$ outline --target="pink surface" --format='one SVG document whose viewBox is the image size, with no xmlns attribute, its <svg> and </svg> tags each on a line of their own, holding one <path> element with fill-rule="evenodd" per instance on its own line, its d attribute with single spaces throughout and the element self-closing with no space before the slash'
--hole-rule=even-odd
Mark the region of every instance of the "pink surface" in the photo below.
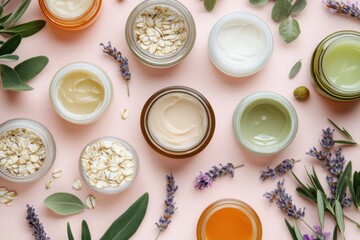
<svg viewBox="0 0 360 240">
<path fill-rule="evenodd" d="M 25 219 L 27 203 L 34 205 L 49 236 L 53 239 L 66 239 L 66 223 L 70 222 L 76 239 L 80 239 L 81 219 L 87 219 L 94 240 L 100 238 L 110 224 L 136 199 L 145 192 L 149 192 L 150 198 L 147 214 L 142 224 L 132 239 L 155 239 L 158 231 L 155 224 L 163 213 L 165 195 L 165 175 L 172 172 L 179 186 L 175 199 L 178 208 L 169 227 L 158 239 L 195 239 L 196 224 L 201 213 L 210 203 L 223 198 L 237 198 L 249 203 L 257 212 L 263 224 L 263 239 L 291 239 L 283 220 L 285 216 L 275 205 L 271 207 L 262 195 L 275 187 L 276 181 L 270 180 L 263 183 L 259 179 L 259 170 L 275 164 L 286 158 L 301 159 L 293 171 L 305 181 L 305 165 L 309 169 L 314 164 L 321 179 L 325 181 L 325 171 L 312 159 L 304 154 L 312 146 L 318 146 L 322 128 L 328 127 L 327 117 L 346 128 L 360 142 L 359 116 L 360 110 L 358 102 L 344 103 L 335 102 L 320 96 L 310 84 L 309 66 L 311 55 L 315 47 L 325 36 L 336 31 L 346 29 L 359 30 L 359 22 L 353 19 L 330 14 L 320 0 L 309 1 L 305 11 L 296 17 L 302 26 L 302 32 L 298 40 L 288 45 L 281 40 L 277 32 L 278 25 L 271 20 L 271 4 L 256 9 L 246 1 L 220 0 L 212 13 L 205 12 L 201 0 L 182 0 L 193 15 L 197 29 L 197 37 L 193 50 L 181 64 L 169 69 L 155 69 L 145 66 L 133 56 L 126 44 L 124 34 L 126 20 L 130 12 L 141 0 L 114 1 L 104 0 L 101 15 L 92 27 L 79 32 L 67 32 L 56 28 L 49 23 L 46 28 L 36 35 L 24 40 L 17 52 L 24 59 L 37 55 L 47 55 L 51 62 L 40 75 L 29 83 L 36 90 L 21 93 L 7 92 L 0 88 L 0 122 L 19 117 L 34 119 L 45 125 L 54 136 L 57 146 L 57 156 L 53 169 L 58 168 L 63 170 L 62 178 L 55 180 L 52 189 L 45 190 L 45 182 L 51 178 L 51 171 L 43 178 L 32 184 L 14 184 L 0 179 L 0 184 L 18 192 L 18 198 L 11 207 L 0 205 L 0 240 L 33 239 Z M 216 115 L 217 124 L 214 136 L 207 148 L 196 156 L 186 159 L 173 159 L 161 156 L 150 148 L 141 134 L 139 123 L 140 112 L 145 101 L 158 89 L 172 85 L 185 85 L 200 91 L 211 103 Z M 207 52 L 207 38 L 212 27 L 219 18 L 233 11 L 247 11 L 258 15 L 268 23 L 273 33 L 275 45 L 273 55 L 268 65 L 258 74 L 242 79 L 229 77 L 221 73 L 212 65 Z M 233 135 L 231 123 L 233 111 L 240 100 L 251 93 L 264 90 L 277 92 L 291 101 L 296 109 L 299 117 L 299 130 L 293 143 L 281 153 L 272 157 L 258 157 L 243 150 Z M 59 68 L 74 61 L 88 61 L 100 65 L 111 77 L 114 88 L 114 99 L 109 109 L 100 121 L 89 125 L 81 126 L 68 123 L 56 114 L 49 101 L 48 88 L 52 77 Z M 125 192 L 110 196 L 97 193 L 84 186 L 81 191 L 72 190 L 71 183 L 76 178 L 80 178 L 78 167 L 79 154 L 85 145 L 94 138 L 111 135 L 126 139 L 136 150 L 140 160 L 140 172 L 132 187 Z M 91 192 L 97 199 L 97 209 L 66 217 L 56 216 L 41 203 L 48 195 L 60 191 L 70 192 L 84 199 Z M 214 183 L 212 188 L 201 191 L 194 190 L 194 178 L 201 171 L 207 171 L 212 165 L 225 162 L 244 163 L 246 167 L 236 170 L 234 179 L 226 177 Z M 116 63 L 103 53 L 99 43 L 110 41 L 129 59 L 132 76 L 130 83 L 131 97 L 127 97 L 125 83 L 118 72 Z M 318 223 L 315 206 L 295 193 L 295 181 L 287 174 L 285 187 L 298 207 L 306 206 L 306 219 L 311 226 Z M 297 102 L 291 92 L 299 85 L 306 85 L 312 92 L 307 102 Z M 343 152 L 347 160 L 353 160 L 354 169 L 360 170 L 359 147 L 345 147 Z M 37 2 L 33 1 L 23 20 L 43 18 Z M 289 80 L 287 76 L 290 69 L 301 57 L 304 67 L 295 79 Z M 359 240 L 360 232 L 350 222 L 346 222 L 347 240 Z M 360 221 L 360 213 L 352 207 L 345 212 Z M 129 110 L 129 119 L 121 120 L 120 111 L 125 108 Z M 333 231 L 333 219 L 326 218 L 326 231 Z M 304 225 L 300 225 L 304 232 L 309 232 Z"/>
</svg>

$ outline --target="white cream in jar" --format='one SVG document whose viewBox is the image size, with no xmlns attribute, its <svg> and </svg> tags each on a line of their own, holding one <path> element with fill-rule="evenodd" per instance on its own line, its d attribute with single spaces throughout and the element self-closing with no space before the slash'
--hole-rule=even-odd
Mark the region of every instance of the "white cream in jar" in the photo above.
<svg viewBox="0 0 360 240">
<path fill-rule="evenodd" d="M 211 60 L 218 69 L 229 75 L 237 77 L 243 77 L 251 75 L 262 69 L 269 60 L 271 56 L 273 48 L 273 41 L 271 32 L 265 22 L 255 15 L 248 13 L 240 12 L 227 15 L 219 20 L 212 29 L 209 39 L 209 52 Z"/>
<path fill-rule="evenodd" d="M 148 127 L 151 134 L 157 141 L 161 145 L 167 149 L 171 149 L 176 151 L 189 149 L 197 145 L 204 137 L 207 131 L 208 123 L 207 114 L 205 108 L 197 99 L 190 95 L 185 93 L 178 93 L 174 92 L 165 95 L 158 99 L 153 105 L 149 113 L 148 123 Z"/>
<path fill-rule="evenodd" d="M 48 10 L 55 16 L 62 19 L 72 19 L 77 18 L 81 16 L 87 11 L 89 10 L 92 5 L 94 1 L 95 0 L 45 0 L 45 4 Z"/>
</svg>

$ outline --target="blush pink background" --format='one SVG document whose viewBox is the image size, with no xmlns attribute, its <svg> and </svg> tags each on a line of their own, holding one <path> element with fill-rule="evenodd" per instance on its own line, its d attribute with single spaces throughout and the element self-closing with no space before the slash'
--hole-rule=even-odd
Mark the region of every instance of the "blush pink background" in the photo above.
<svg viewBox="0 0 360 240">
<path fill-rule="evenodd" d="M 223 198 L 237 198 L 250 204 L 260 216 L 263 226 L 263 239 L 291 239 L 284 224 L 284 214 L 275 206 L 270 207 L 267 201 L 262 195 L 275 187 L 277 180 L 260 182 L 258 172 L 287 158 L 301 159 L 293 171 L 305 181 L 305 165 L 309 170 L 314 164 L 321 179 L 325 181 L 325 171 L 312 159 L 304 154 L 312 146 L 318 146 L 322 128 L 328 127 L 327 117 L 343 126 L 360 142 L 360 130 L 359 126 L 360 110 L 358 102 L 343 103 L 331 101 L 319 95 L 311 85 L 309 71 L 310 58 L 316 45 L 328 34 L 345 29 L 359 30 L 360 24 L 357 20 L 330 14 L 320 0 L 309 1 L 305 10 L 296 17 L 302 26 L 302 32 L 298 40 L 290 44 L 285 44 L 278 35 L 278 25 L 271 20 L 272 3 L 258 8 L 250 5 L 247 1 L 219 0 L 215 10 L 209 13 L 204 10 L 202 1 L 194 0 L 182 0 L 193 15 L 197 29 L 197 37 L 193 50 L 183 62 L 169 69 L 155 69 L 145 66 L 135 58 L 127 46 L 124 35 L 126 21 L 130 12 L 141 0 L 104 0 L 101 14 L 93 26 L 80 32 L 69 32 L 57 29 L 49 23 L 41 32 L 23 41 L 17 52 L 24 59 L 38 55 L 47 55 L 50 61 L 46 69 L 29 83 L 36 90 L 19 93 L 0 90 L 0 122 L 21 117 L 33 119 L 42 123 L 52 132 L 57 145 L 57 156 L 53 168 L 45 177 L 32 184 L 16 184 L 0 179 L 0 184 L 18 192 L 18 197 L 12 206 L 0 205 L 0 238 L 5 240 L 32 239 L 31 232 L 25 220 L 27 203 L 34 206 L 49 236 L 53 239 L 66 239 L 66 223 L 70 222 L 76 239 L 80 239 L 81 220 L 86 219 L 90 227 L 93 239 L 99 239 L 111 223 L 131 205 L 143 192 L 150 192 L 150 201 L 145 219 L 132 239 L 155 239 L 158 232 L 155 224 L 163 213 L 165 195 L 165 174 L 173 173 L 179 188 L 175 198 L 177 210 L 168 229 L 158 239 L 187 240 L 196 239 L 196 224 L 201 213 L 210 203 Z M 173 159 L 162 156 L 151 149 L 142 136 L 139 124 L 140 112 L 145 101 L 157 90 L 171 85 L 183 85 L 195 88 L 208 98 L 215 112 L 217 124 L 214 136 L 207 148 L 196 156 L 185 159 Z M 234 11 L 245 11 L 253 13 L 264 19 L 272 30 L 275 44 L 272 58 L 266 67 L 257 74 L 243 79 L 226 76 L 213 66 L 208 56 L 207 41 L 210 30 L 219 18 Z M 290 146 L 278 155 L 270 157 L 260 157 L 249 153 L 240 147 L 233 134 L 231 123 L 233 111 L 242 98 L 257 91 L 274 91 L 286 97 L 296 108 L 299 119 L 299 128 L 296 138 Z M 60 67 L 75 61 L 89 61 L 101 66 L 111 77 L 114 88 L 114 98 L 110 107 L 102 119 L 95 123 L 83 126 L 68 123 L 56 114 L 49 101 L 48 90 L 51 79 Z M 132 187 L 125 192 L 110 196 L 97 193 L 84 186 L 81 191 L 74 191 L 71 186 L 73 180 L 80 177 L 78 169 L 78 157 L 83 147 L 93 139 L 108 135 L 116 136 L 127 140 L 136 150 L 140 160 L 140 172 Z M 90 193 L 97 197 L 96 208 L 73 216 L 61 217 L 51 212 L 41 203 L 46 196 L 59 191 L 72 193 L 83 199 Z M 244 163 L 246 167 L 236 170 L 234 178 L 225 177 L 215 182 L 212 188 L 201 191 L 194 190 L 194 178 L 201 171 L 206 171 L 213 165 L 228 162 L 236 164 Z M 127 97 L 125 83 L 118 72 L 117 64 L 103 53 L 99 43 L 110 41 L 129 59 L 132 76 L 130 83 L 131 97 Z M 287 174 L 285 187 L 298 207 L 306 206 L 306 220 L 311 225 L 318 224 L 315 205 L 302 199 L 295 191 L 295 181 Z M 291 93 L 298 85 L 306 85 L 312 94 L 307 102 L 296 101 Z M 354 169 L 360 170 L 359 147 L 344 147 L 345 158 L 353 161 Z M 23 20 L 44 18 L 36 1 L 33 1 Z M 52 189 L 45 190 L 45 182 L 51 178 L 51 171 L 57 167 L 63 170 L 63 177 L 54 181 Z M 301 58 L 304 66 L 294 80 L 287 78 L 291 66 Z M 347 240 L 359 239 L 360 231 L 346 221 Z M 360 212 L 352 208 L 345 212 L 360 221 Z M 120 111 L 125 108 L 129 110 L 129 119 L 121 120 Z M 326 230 L 332 232 L 334 221 L 326 218 Z M 302 231 L 309 232 L 304 225 L 300 224 Z"/>
</svg>

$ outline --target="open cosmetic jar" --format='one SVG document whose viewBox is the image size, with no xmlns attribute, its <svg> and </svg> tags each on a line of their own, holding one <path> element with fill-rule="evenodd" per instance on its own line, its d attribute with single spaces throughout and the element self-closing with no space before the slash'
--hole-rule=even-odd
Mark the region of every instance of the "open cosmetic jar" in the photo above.
<svg viewBox="0 0 360 240">
<path fill-rule="evenodd" d="M 113 194 L 122 192 L 129 188 L 137 176 L 139 165 L 137 154 L 130 144 L 120 138 L 114 137 L 103 137 L 94 140 L 87 144 L 81 153 L 79 161 L 79 165 L 80 173 L 85 183 L 92 189 L 98 192 L 106 194 Z"/>
<path fill-rule="evenodd" d="M 45 126 L 33 120 L 20 118 L 16 118 L 5 122 L 0 125 L 0 177 L 12 182 L 19 183 L 26 183 L 36 181 L 45 175 L 51 168 L 55 160 L 56 152 L 55 142 L 51 134 Z"/>
<path fill-rule="evenodd" d="M 112 99 L 113 91 L 111 82 L 107 74 L 99 67 L 93 64 L 85 62 L 76 62 L 65 66 L 56 73 L 51 82 L 49 91 L 51 103 L 58 114 L 67 121 L 78 124 L 85 124 L 93 122 L 100 118 L 110 104 Z"/>
<path fill-rule="evenodd" d="M 125 34 L 127 43 L 132 52 L 140 61 L 149 66 L 160 68 L 169 67 L 177 64 L 183 60 L 190 52 L 194 44 L 196 36 L 196 30 L 194 21 L 191 14 L 185 6 L 176 0 L 146 0 L 136 6 L 129 16 L 126 25 Z"/>
<path fill-rule="evenodd" d="M 191 88 L 182 86 L 175 86 L 161 89 L 150 97 L 145 104 L 142 110 L 140 122 L 142 132 L 146 140 L 151 147 L 158 152 L 168 157 L 179 158 L 188 157 L 196 154 L 203 150 L 210 141 L 213 135 L 215 127 L 215 116 L 211 106 L 205 97 L 195 90 Z"/>
<path fill-rule="evenodd" d="M 66 30 L 78 30 L 83 29 L 90 26 L 94 22 L 98 16 L 101 10 L 102 0 L 65 0 L 67 1 L 59 0 L 39 0 L 40 9 L 49 21 L 53 23 L 56 26 Z"/>
<path fill-rule="evenodd" d="M 277 93 L 269 92 L 258 92 L 245 97 L 237 106 L 233 115 L 233 129 L 236 137 L 240 144 L 246 149 L 254 153 L 262 155 L 273 155 L 285 149 L 293 140 L 297 132 L 298 124 L 298 120 L 296 112 L 294 108 L 289 101 Z"/>
<path fill-rule="evenodd" d="M 265 22 L 255 15 L 245 12 L 235 12 L 222 17 L 213 27 L 210 34 L 208 44 L 210 58 L 215 66 L 224 73 L 236 77 L 245 77 L 254 74 L 262 69 L 270 59 L 273 51 L 273 39 L 271 31 Z"/>
<path fill-rule="evenodd" d="M 310 69 L 313 84 L 318 91 L 323 95 L 329 98 L 340 101 L 348 101 L 355 100 L 360 98 L 360 32 L 345 30 L 331 34 L 321 41 L 315 50 L 312 57 Z"/>
<path fill-rule="evenodd" d="M 211 204 L 204 210 L 199 219 L 197 225 L 197 240 L 239 240 L 237 239 L 246 240 L 262 240 L 262 226 L 259 218 L 255 211 L 247 204 L 237 199 L 222 199 Z"/>
</svg>

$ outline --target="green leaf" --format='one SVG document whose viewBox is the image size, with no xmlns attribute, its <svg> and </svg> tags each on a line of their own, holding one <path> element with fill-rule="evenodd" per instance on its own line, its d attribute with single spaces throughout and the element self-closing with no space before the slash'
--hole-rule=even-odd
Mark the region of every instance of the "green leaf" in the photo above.
<svg viewBox="0 0 360 240">
<path fill-rule="evenodd" d="M 41 30 L 46 24 L 47 23 L 43 20 L 35 20 L 33 21 L 32 21 L 22 24 L 9 28 L 4 29 L 0 29 L 0 33 L 2 33 L 7 35 L 12 36 L 16 34 L 22 34 L 20 35 L 24 38 L 33 35 Z"/>
<path fill-rule="evenodd" d="M 297 14 L 301 12 L 306 6 L 307 5 L 307 1 L 305 0 L 296 0 L 293 6 L 292 7 L 291 14 Z"/>
<path fill-rule="evenodd" d="M 6 65 L 1 64 L 0 67 L 0 74 L 2 81 L 2 85 L 5 90 L 19 91 L 23 91 L 32 90 L 33 88 L 22 82 L 15 70 L 10 67 Z"/>
<path fill-rule="evenodd" d="M 0 58 L 0 60 L 7 61 L 15 61 L 19 60 L 19 56 L 18 55 L 10 54 L 4 54 L 6 55 L 1 55 Z"/>
<path fill-rule="evenodd" d="M 341 128 L 331 120 L 329 119 L 327 119 L 335 128 L 347 138 L 353 141 L 353 138 L 347 130 L 343 127 Z"/>
<path fill-rule="evenodd" d="M 0 6 L 0 16 L 2 16 L 3 12 L 3 6 Z"/>
<path fill-rule="evenodd" d="M 359 204 L 359 200 L 356 194 L 355 193 L 353 184 L 350 178 L 346 178 L 346 180 L 349 190 L 350 193 L 355 207 L 359 209 L 360 208 Z"/>
<path fill-rule="evenodd" d="M 297 39 L 301 32 L 300 27 L 297 21 L 294 19 L 290 17 L 289 16 L 286 20 L 282 21 L 279 27 L 279 33 L 282 39 L 287 43 L 289 43 Z"/>
<path fill-rule="evenodd" d="M 295 63 L 291 69 L 290 73 L 289 74 L 289 79 L 293 79 L 299 72 L 302 66 L 301 59 L 299 61 Z"/>
<path fill-rule="evenodd" d="M 348 145 L 357 145 L 357 142 L 352 141 L 348 140 L 334 140 L 334 143 Z"/>
<path fill-rule="evenodd" d="M 91 236 L 89 228 L 87 223 L 84 219 L 82 222 L 82 232 L 81 239 L 84 240 L 91 240 Z"/>
<path fill-rule="evenodd" d="M 207 11 L 210 12 L 213 10 L 216 4 L 217 0 L 204 0 L 204 6 Z"/>
<path fill-rule="evenodd" d="M 114 221 L 101 238 L 100 240 L 127 240 L 136 232 L 142 221 L 145 215 L 147 209 L 149 198 L 149 194 L 145 193 L 138 199 L 120 216 Z"/>
<path fill-rule="evenodd" d="M 250 4 L 255 5 L 264 5 L 269 1 L 267 0 L 249 0 Z"/>
<path fill-rule="evenodd" d="M 295 235 L 297 240 L 303 240 L 302 235 L 298 226 L 296 222 L 294 220 L 294 229 Z"/>
<path fill-rule="evenodd" d="M 5 22 L 4 24 L 5 28 L 8 28 L 14 25 L 20 19 L 27 9 L 30 4 L 31 0 L 23 0 L 23 1 L 19 6 L 11 15 Z"/>
<path fill-rule="evenodd" d="M 298 187 L 297 189 L 296 187 L 296 190 L 299 194 L 308 199 L 314 202 L 316 201 L 316 195 L 315 195 L 308 191 L 302 188 Z"/>
<path fill-rule="evenodd" d="M 16 71 L 20 78 L 22 82 L 27 82 L 32 79 L 43 70 L 48 63 L 49 61 L 47 57 L 43 56 L 38 56 L 26 60 L 15 66 L 14 70 Z"/>
<path fill-rule="evenodd" d="M 60 215 L 68 215 L 75 214 L 81 212 L 85 209 L 86 206 L 84 204 L 79 198 L 72 194 L 63 192 L 58 192 L 60 193 L 55 193 L 49 196 L 44 200 L 44 204 L 50 209 L 56 213 Z"/>
<path fill-rule="evenodd" d="M 288 0 L 277 0 L 274 5 L 272 9 L 272 13 L 271 14 L 272 20 L 276 22 L 280 22 L 287 18 L 290 15 L 292 8 L 291 2 Z"/>
<path fill-rule="evenodd" d="M 341 205 L 339 201 L 340 200 L 335 200 L 335 214 L 337 225 L 342 235 L 344 235 L 345 229 L 345 225 L 344 221 L 343 210 Z"/>
<path fill-rule="evenodd" d="M 8 14 L 0 18 L 0 26 L 4 26 L 2 25 L 8 20 L 11 15 L 11 13 Z"/>
<path fill-rule="evenodd" d="M 20 34 L 17 34 L 9 39 L 3 44 L 1 45 L 0 50 L 0 56 L 2 55 L 9 54 L 13 53 L 18 47 L 20 45 L 21 41 L 22 38 Z"/>
<path fill-rule="evenodd" d="M 312 167 L 313 175 L 311 175 L 311 179 L 314 184 L 314 188 L 315 186 L 317 190 L 318 188 L 325 197 L 325 192 L 318 178 L 314 167 Z"/>
<path fill-rule="evenodd" d="M 333 240 L 337 240 L 337 226 L 336 224 L 333 232 Z"/>
<path fill-rule="evenodd" d="M 323 196 L 320 190 L 317 190 L 317 202 L 318 214 L 319 222 L 322 230 L 324 227 L 324 216 L 325 212 L 324 207 Z"/>
<path fill-rule="evenodd" d="M 67 232 L 68 240 L 74 240 L 74 239 L 71 228 L 69 222 L 67 224 Z"/>
<path fill-rule="evenodd" d="M 337 199 L 341 202 L 344 196 L 346 189 L 347 185 L 346 178 L 351 178 L 352 172 L 352 163 L 353 162 L 349 161 L 343 172 L 340 176 L 338 181 L 336 190 L 335 195 L 335 199 Z"/>
<path fill-rule="evenodd" d="M 353 186 L 355 194 L 359 200 L 360 202 L 360 172 L 356 171 L 355 171 L 353 175 Z"/>
<path fill-rule="evenodd" d="M 293 228 L 287 220 L 288 219 L 284 219 L 287 227 L 291 235 L 293 240 L 297 240 L 297 239 L 294 228 Z"/>
</svg>

